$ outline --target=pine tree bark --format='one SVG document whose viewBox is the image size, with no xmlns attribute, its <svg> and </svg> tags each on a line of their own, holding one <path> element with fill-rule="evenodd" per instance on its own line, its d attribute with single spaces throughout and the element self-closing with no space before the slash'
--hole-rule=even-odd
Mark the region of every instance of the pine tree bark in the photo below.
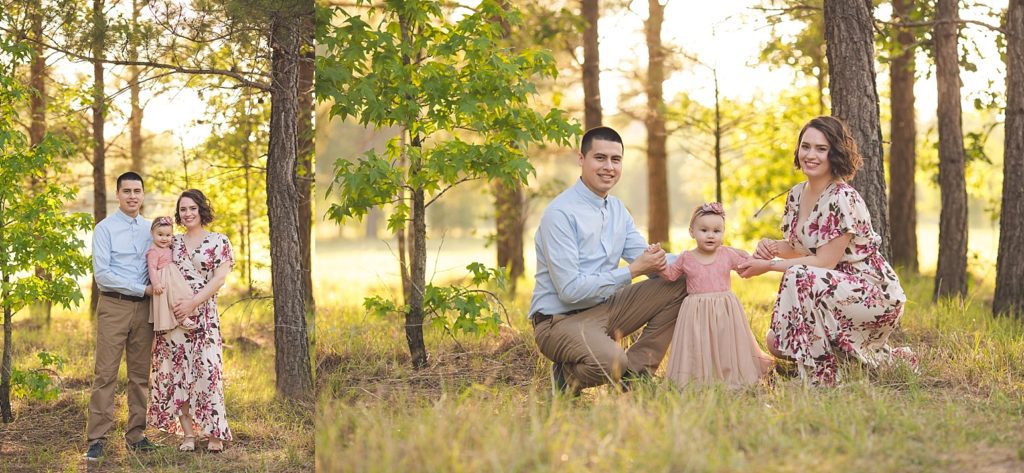
<svg viewBox="0 0 1024 473">
<path fill-rule="evenodd" d="M 891 101 L 890 189 L 889 206 L 891 225 L 893 263 L 916 273 L 918 269 L 918 255 L 916 229 L 916 192 L 914 179 L 916 164 L 916 137 L 914 79 L 915 39 L 912 32 L 904 28 L 897 33 L 895 42 L 900 51 L 892 58 L 890 87 Z M 908 22 L 914 6 L 914 0 L 893 0 L 894 22 Z"/>
<path fill-rule="evenodd" d="M 846 121 L 856 140 L 864 161 L 864 166 L 850 182 L 862 196 L 871 215 L 873 229 L 882 237 L 880 250 L 886 259 L 890 259 L 890 238 L 879 112 L 880 108 L 875 80 L 874 53 L 871 1 L 825 0 L 824 7 L 826 54 L 829 70 L 830 95 L 833 115 Z"/>
<path fill-rule="evenodd" d="M 1006 109 L 1002 197 L 996 283 L 993 310 L 995 314 L 1013 314 L 1019 317 L 1024 316 L 1024 231 L 1024 0 L 1010 0 L 1006 14 L 1005 26 L 1007 39 L 1006 69 Z"/>
<path fill-rule="evenodd" d="M 524 274 L 525 268 L 523 251 L 524 247 L 525 215 L 524 217 L 525 197 L 522 184 L 517 182 L 512 184 L 496 181 L 494 185 L 495 203 L 496 245 L 498 266 L 508 269 L 510 278 L 509 282 L 511 291 L 515 292 L 517 285 L 517 280 Z"/>
<path fill-rule="evenodd" d="M 93 69 L 94 76 L 92 114 L 93 154 L 92 162 L 94 191 L 93 195 L 94 203 L 94 220 L 97 224 L 107 216 L 106 199 L 105 148 L 104 130 L 105 120 L 104 66 L 103 62 L 104 42 L 106 26 L 103 0 L 93 0 L 92 18 L 93 22 L 92 43 Z M 99 295 L 98 288 L 93 275 L 90 305 L 90 312 L 95 313 Z"/>
<path fill-rule="evenodd" d="M 143 109 L 140 103 L 139 67 L 134 65 L 128 67 L 129 76 L 130 104 L 131 111 L 129 119 L 130 139 L 131 170 L 145 177 L 145 161 L 142 154 L 142 147 L 143 141 L 142 132 Z M 132 0 L 132 31 L 138 34 L 138 26 L 141 5 L 139 0 Z M 130 61 L 138 61 L 138 45 L 135 39 L 130 46 Z"/>
<path fill-rule="evenodd" d="M 664 113 L 663 85 L 665 78 L 664 64 L 665 60 L 665 50 L 662 44 L 661 33 L 664 17 L 664 7 L 659 0 L 648 0 L 649 16 L 645 24 L 645 33 L 648 52 L 648 71 L 645 89 L 647 98 L 647 109 L 645 117 L 647 132 L 648 216 L 648 242 L 659 242 L 667 245 L 669 241 L 669 207 L 667 174 L 667 153 L 666 148 L 667 136 Z"/>
<path fill-rule="evenodd" d="M 41 0 L 34 0 L 30 6 L 31 24 L 31 36 L 37 41 L 32 45 L 35 53 L 30 65 L 30 74 L 29 83 L 33 92 L 30 98 L 30 125 L 29 132 L 30 144 L 33 148 L 39 145 L 43 140 L 47 131 L 46 111 L 47 101 L 46 81 L 47 77 L 46 64 L 42 42 L 44 38 Z M 43 316 L 47 325 L 51 322 L 52 302 L 44 300 L 32 305 L 31 313 Z M 36 276 L 43 280 L 50 280 L 50 275 L 44 268 L 36 266 L 35 271 Z M 30 179 L 30 188 L 36 193 L 43 181 L 34 175 Z"/>
<path fill-rule="evenodd" d="M 524 218 L 526 201 L 522 183 L 518 182 L 509 183 L 494 181 L 491 187 L 495 197 L 494 210 L 495 214 L 496 246 L 496 257 L 498 267 L 505 268 L 509 274 L 509 288 L 513 294 L 516 289 L 518 280 L 524 273 L 524 239 L 525 223 Z M 511 25 L 502 17 L 493 19 L 503 27 L 503 40 L 508 41 L 511 35 Z M 508 11 L 510 6 L 506 0 L 501 0 L 500 4 L 503 10 Z"/>
<path fill-rule="evenodd" d="M 584 59 L 582 69 L 582 76 L 584 96 L 584 123 L 587 130 L 601 125 L 603 121 L 599 84 L 600 72 L 599 37 L 598 22 L 600 17 L 599 0 L 581 0 L 581 13 L 585 24 L 583 34 L 583 45 Z"/>
<path fill-rule="evenodd" d="M 302 267 L 298 217 L 299 198 L 295 183 L 298 106 L 297 90 L 301 23 L 303 14 L 312 15 L 311 11 L 306 12 L 283 9 L 271 16 L 270 34 L 272 53 L 271 111 L 269 149 L 267 163 L 267 197 L 271 250 L 272 285 L 274 296 L 276 388 L 279 394 L 292 399 L 308 399 L 313 393 L 306 323 L 306 314 L 301 271 L 295 270 Z"/>
<path fill-rule="evenodd" d="M 299 200 L 298 215 L 300 242 L 300 250 L 302 258 L 303 290 L 307 312 L 313 314 L 315 310 L 312 276 L 313 230 L 313 198 L 315 181 L 314 176 L 314 131 L 313 127 L 314 101 L 313 93 L 315 52 L 314 47 L 315 18 L 311 15 L 302 19 L 302 26 L 297 91 L 298 101 L 297 147 L 298 155 L 296 178 L 296 186 Z"/>
<path fill-rule="evenodd" d="M 939 144 L 939 179 L 941 199 L 939 230 L 939 247 L 933 299 L 952 296 L 966 297 L 967 289 L 966 263 L 967 259 L 967 198 L 965 176 L 965 156 L 962 131 L 960 82 L 958 56 L 958 0 L 937 0 L 937 20 L 934 32 L 938 97 L 937 107 Z"/>
</svg>

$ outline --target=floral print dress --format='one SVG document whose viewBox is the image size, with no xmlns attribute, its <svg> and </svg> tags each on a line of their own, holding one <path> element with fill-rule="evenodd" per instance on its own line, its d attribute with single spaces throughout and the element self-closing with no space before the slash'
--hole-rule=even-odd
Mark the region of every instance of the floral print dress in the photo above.
<svg viewBox="0 0 1024 473">
<path fill-rule="evenodd" d="M 182 414 L 181 407 L 187 402 L 197 438 L 209 437 L 229 441 L 233 439 L 226 418 L 223 376 L 222 339 L 219 330 L 219 319 L 216 294 L 197 308 L 189 320 L 197 327 L 191 331 L 179 328 L 155 334 L 149 406 L 147 420 L 150 425 L 171 433 L 182 434 L 178 418 Z M 196 295 L 213 277 L 215 269 L 222 265 L 234 266 L 233 253 L 228 239 L 222 234 L 210 232 L 198 247 L 190 251 L 186 248 L 181 235 L 174 235 L 171 246 L 173 260 L 192 289 Z"/>
<path fill-rule="evenodd" d="M 776 336 L 777 350 L 797 361 L 801 375 L 817 385 L 831 386 L 839 381 L 837 354 L 847 354 L 871 366 L 891 360 L 893 355 L 906 356 L 911 354 L 904 348 L 894 350 L 888 344 L 889 336 L 897 327 L 905 305 L 906 297 L 895 272 L 879 252 L 881 237 L 872 230 L 869 212 L 860 194 L 846 182 L 834 182 L 824 190 L 805 221 L 798 223 L 800 198 L 807 183 L 796 184 L 789 192 L 781 229 L 788 242 L 801 254 L 810 255 L 830 241 L 847 233 L 854 234 L 840 261 L 833 270 L 803 265 L 791 266 L 784 274 L 772 313 L 771 328 Z"/>
</svg>

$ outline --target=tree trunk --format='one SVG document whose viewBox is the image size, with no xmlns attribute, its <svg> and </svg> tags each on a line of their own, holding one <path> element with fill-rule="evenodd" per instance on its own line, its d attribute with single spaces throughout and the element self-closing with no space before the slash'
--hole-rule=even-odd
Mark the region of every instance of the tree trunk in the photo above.
<svg viewBox="0 0 1024 473">
<path fill-rule="evenodd" d="M 914 80 L 915 39 L 912 32 L 904 28 L 896 34 L 897 53 L 892 57 L 890 87 L 891 101 L 890 186 L 889 209 L 890 213 L 893 263 L 916 273 L 918 269 L 918 258 L 915 202 L 916 136 Z M 913 9 L 914 0 L 893 0 L 894 20 L 898 22 L 910 21 L 910 13 Z"/>
<path fill-rule="evenodd" d="M 714 143 L 716 188 L 716 202 L 722 202 L 722 165 L 721 146 L 722 130 L 721 121 L 719 85 L 717 75 L 717 69 L 713 69 L 715 101 L 715 120 Z"/>
<path fill-rule="evenodd" d="M 661 32 L 664 16 L 664 6 L 657 0 L 648 0 L 649 8 L 649 16 L 645 24 L 645 33 L 648 52 L 648 70 L 646 87 L 647 107 L 645 122 L 647 133 L 648 195 L 649 199 L 648 212 L 648 239 L 650 243 L 660 242 L 667 245 L 669 241 L 669 206 L 667 176 L 666 128 L 664 114 L 663 85 L 665 78 L 664 64 L 665 60 L 665 50 L 662 45 Z"/>
<path fill-rule="evenodd" d="M 512 184 L 496 181 L 494 185 L 495 203 L 495 211 L 497 262 L 498 266 L 506 268 L 509 272 L 510 278 L 509 282 L 511 291 L 515 292 L 518 280 L 524 273 L 524 242 L 525 218 L 524 214 L 525 202 L 525 197 L 522 184 L 518 182 Z"/>
<path fill-rule="evenodd" d="M 12 423 L 14 419 L 11 401 L 12 347 L 12 312 L 9 306 L 5 304 L 3 308 L 4 332 L 4 344 L 2 358 L 2 365 L 0 365 L 0 419 L 4 423 Z M 5 274 L 4 279 L 5 285 L 8 280 L 8 276 Z M 7 299 L 6 293 L 3 300 Z"/>
<path fill-rule="evenodd" d="M 142 133 L 143 110 L 140 104 L 140 97 L 139 70 L 138 66 L 128 66 L 129 77 L 130 103 L 131 113 L 129 118 L 131 170 L 144 176 L 145 171 L 144 160 L 142 153 L 142 146 L 143 142 Z M 132 0 L 132 28 L 134 33 L 138 34 L 139 30 L 138 25 L 140 13 L 140 0 Z M 132 40 L 130 47 L 130 60 L 138 61 L 138 47 L 137 40 Z"/>
<path fill-rule="evenodd" d="M 411 211 L 412 227 L 412 251 L 410 255 L 410 274 L 411 290 L 409 296 L 409 305 L 410 309 L 406 316 L 406 323 L 405 330 L 413 367 L 417 369 L 426 368 L 428 359 L 423 333 L 424 313 L 424 301 L 426 254 L 426 236 L 425 193 L 421 186 L 412 191 L 412 207 Z M 417 158 L 410 166 L 410 175 L 416 175 L 421 168 Z"/>
<path fill-rule="evenodd" d="M 30 98 L 30 127 L 29 131 L 30 145 L 34 148 L 42 142 L 47 131 L 46 112 L 47 101 L 46 80 L 46 66 L 43 46 L 40 44 L 43 40 L 42 6 L 40 0 L 35 0 L 31 6 L 31 34 L 38 42 L 33 45 L 34 55 L 30 67 L 30 86 L 33 92 Z M 48 326 L 51 320 L 52 302 L 45 300 L 32 304 L 31 311 L 34 315 L 44 317 L 45 322 Z M 38 192 L 42 181 L 33 174 L 29 184 L 33 192 Z M 36 266 L 35 271 L 36 276 L 45 281 L 50 280 L 50 275 L 41 267 Z"/>
<path fill-rule="evenodd" d="M 522 183 L 516 182 L 510 184 L 495 180 L 493 184 L 493 191 L 495 196 L 496 252 L 498 266 L 505 268 L 509 273 L 510 292 L 515 293 L 518 278 L 524 274 L 524 239 L 525 223 L 524 218 L 526 202 Z M 511 34 L 511 26 L 502 16 L 492 20 L 501 24 L 503 31 L 503 39 L 507 42 Z M 500 4 L 503 10 L 508 12 L 510 6 L 507 1 L 501 0 Z"/>
<path fill-rule="evenodd" d="M 314 134 L 313 125 L 314 103 L 313 93 L 315 52 L 313 48 L 315 25 L 315 18 L 311 15 L 302 19 L 300 58 L 298 77 L 298 99 L 297 150 L 298 154 L 296 178 L 296 185 L 299 200 L 298 215 L 301 254 L 303 262 L 302 270 L 303 276 L 303 291 L 306 304 L 306 311 L 311 314 L 315 313 L 312 276 L 313 226 L 314 162 Z"/>
<path fill-rule="evenodd" d="M 267 199 L 271 249 L 272 288 L 274 295 L 276 388 L 280 394 L 290 399 L 308 399 L 313 393 L 306 323 L 306 314 L 301 271 L 296 271 L 302 264 L 297 207 L 299 199 L 295 184 L 298 99 L 296 95 L 298 75 L 301 12 L 282 11 L 275 14 L 271 20 L 272 73 L 270 134 L 267 164 Z"/>
<path fill-rule="evenodd" d="M 937 21 L 934 34 L 938 96 L 937 108 L 939 139 L 939 179 L 941 198 L 941 207 L 939 229 L 939 249 L 933 299 L 951 296 L 966 297 L 967 287 L 966 267 L 967 255 L 967 199 L 965 177 L 965 155 L 962 135 L 960 82 L 958 56 L 958 2 L 954 0 L 939 0 L 937 4 Z"/>
<path fill-rule="evenodd" d="M 584 123 L 587 130 L 601 125 L 603 120 L 599 83 L 600 74 L 598 21 L 600 17 L 599 6 L 599 0 L 581 0 L 581 12 L 585 25 L 583 33 L 583 45 L 584 59 L 582 69 L 582 76 L 584 96 Z"/>
<path fill-rule="evenodd" d="M 93 157 L 92 164 L 93 168 L 94 200 L 94 222 L 99 223 L 107 216 L 106 201 L 104 120 L 105 116 L 104 69 L 103 61 L 104 41 L 106 26 L 103 0 L 93 0 L 93 30 L 92 47 L 94 80 L 93 91 L 92 117 L 93 139 Z M 99 292 L 93 275 L 90 305 L 90 312 L 95 313 Z"/>
<path fill-rule="evenodd" d="M 1018 317 L 1024 315 L 1024 262 L 1024 0 L 1010 0 L 1006 15 L 1007 54 L 1005 59 L 1007 68 L 1006 87 L 1005 135 L 1002 197 L 996 284 L 993 308 L 995 314 L 1014 314 Z"/>
<path fill-rule="evenodd" d="M 870 0 L 855 1 L 835 0 L 826 0 L 824 6 L 826 53 L 829 72 L 830 95 L 833 115 L 846 121 L 856 140 L 865 165 L 850 183 L 862 196 L 871 215 L 873 229 L 882 237 L 880 250 L 886 259 L 890 259 L 889 229 L 878 96 L 875 82 L 874 53 L 872 19 L 872 6 Z"/>
</svg>

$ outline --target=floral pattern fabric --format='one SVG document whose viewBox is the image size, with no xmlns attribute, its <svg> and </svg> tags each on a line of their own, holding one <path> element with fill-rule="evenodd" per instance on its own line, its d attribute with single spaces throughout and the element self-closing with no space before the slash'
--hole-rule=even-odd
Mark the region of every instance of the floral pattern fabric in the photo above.
<svg viewBox="0 0 1024 473">
<path fill-rule="evenodd" d="M 835 385 L 839 380 L 837 355 L 844 354 L 854 357 L 871 366 L 892 360 L 893 354 L 902 357 L 912 356 L 906 348 L 894 349 L 888 345 L 889 336 L 897 327 L 905 305 L 906 297 L 895 272 L 879 252 L 881 237 L 872 230 L 869 212 L 860 194 L 848 183 L 838 182 L 829 185 L 814 205 L 805 221 L 798 223 L 800 198 L 807 183 L 796 184 L 789 192 L 781 228 L 787 240 L 798 252 L 811 256 L 821 246 L 847 233 L 854 235 L 840 260 L 833 270 L 803 265 L 793 266 L 784 273 L 772 314 L 771 327 L 776 336 L 776 348 L 782 353 L 796 360 L 802 375 L 816 385 Z"/>
<path fill-rule="evenodd" d="M 169 331 L 155 334 L 149 408 L 147 418 L 150 425 L 171 433 L 182 434 L 178 418 L 182 414 L 181 407 L 187 402 L 197 438 L 209 437 L 229 441 L 233 439 L 226 420 L 223 374 L 222 347 L 216 293 L 195 310 L 188 320 L 196 329 L 186 330 L 179 327 Z M 222 265 L 234 266 L 233 254 L 229 241 L 224 235 L 210 232 L 198 247 L 190 251 L 185 246 L 181 235 L 174 235 L 171 246 L 174 262 L 195 294 L 202 290 L 214 275 L 214 271 Z"/>
</svg>

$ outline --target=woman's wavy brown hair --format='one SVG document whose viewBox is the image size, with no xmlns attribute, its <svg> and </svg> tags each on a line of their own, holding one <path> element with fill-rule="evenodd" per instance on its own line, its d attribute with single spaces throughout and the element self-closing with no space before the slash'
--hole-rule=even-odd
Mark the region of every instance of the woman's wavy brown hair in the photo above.
<svg viewBox="0 0 1024 473">
<path fill-rule="evenodd" d="M 824 134 L 830 146 L 828 158 L 831 173 L 833 177 L 845 180 L 852 179 L 863 165 L 863 160 L 854 137 L 843 120 L 830 116 L 820 116 L 811 120 L 802 128 L 798 137 L 797 146 L 794 152 L 794 165 L 796 169 L 800 169 L 799 155 L 801 139 L 808 128 L 813 128 Z"/>
</svg>

